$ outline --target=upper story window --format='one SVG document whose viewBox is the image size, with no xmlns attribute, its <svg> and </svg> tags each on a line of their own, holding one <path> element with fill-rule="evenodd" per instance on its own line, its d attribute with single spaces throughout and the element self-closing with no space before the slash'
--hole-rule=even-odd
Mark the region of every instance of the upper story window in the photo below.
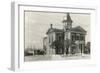
<svg viewBox="0 0 100 73">
<path fill-rule="evenodd" d="M 76 40 L 79 40 L 79 35 L 76 35 Z"/>
<path fill-rule="evenodd" d="M 76 40 L 76 35 L 77 34 L 73 33 L 71 35 L 71 40 L 74 41 Z"/>
<path fill-rule="evenodd" d="M 73 41 L 74 41 L 74 37 L 75 38 L 73 34 L 71 38 L 72 40 Z"/>
<path fill-rule="evenodd" d="M 49 37 L 49 44 L 50 42 L 50 35 Z"/>
<path fill-rule="evenodd" d="M 58 36 L 58 41 L 61 41 L 61 36 Z"/>
<path fill-rule="evenodd" d="M 63 37 L 63 33 L 57 33 L 56 36 L 56 40 L 58 41 L 62 41 Z"/>
<path fill-rule="evenodd" d="M 85 39 L 84 35 L 81 35 L 80 38 L 80 40 L 85 40 Z"/>
</svg>

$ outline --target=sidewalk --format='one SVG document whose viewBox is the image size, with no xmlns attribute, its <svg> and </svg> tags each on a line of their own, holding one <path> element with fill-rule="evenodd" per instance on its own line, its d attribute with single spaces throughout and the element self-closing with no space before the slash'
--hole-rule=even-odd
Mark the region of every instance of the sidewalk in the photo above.
<svg viewBox="0 0 100 73">
<path fill-rule="evenodd" d="M 25 62 L 32 61 L 39 61 L 46 60 L 44 61 L 49 60 L 69 60 L 82 59 L 89 59 L 90 57 L 90 55 L 82 54 L 83 55 L 80 54 L 76 55 L 78 54 L 74 55 L 64 55 L 66 56 L 62 55 L 42 55 L 30 56 L 26 56 L 25 58 Z"/>
<path fill-rule="evenodd" d="M 74 59 L 72 60 L 77 59 L 89 59 L 90 57 L 90 55 L 87 55 L 84 54 L 80 55 L 64 55 L 66 56 L 62 55 L 52 55 L 52 60 L 67 60 Z"/>
</svg>

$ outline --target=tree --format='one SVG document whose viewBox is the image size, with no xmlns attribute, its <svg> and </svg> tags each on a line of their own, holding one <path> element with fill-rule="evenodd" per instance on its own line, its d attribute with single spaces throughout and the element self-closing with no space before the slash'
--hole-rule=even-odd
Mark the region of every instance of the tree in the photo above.
<svg viewBox="0 0 100 73">
<path fill-rule="evenodd" d="M 89 54 L 90 52 L 90 42 L 87 42 L 84 53 Z"/>
<path fill-rule="evenodd" d="M 66 54 L 68 53 L 68 49 L 70 45 L 70 40 L 68 39 L 64 40 L 66 41 L 62 40 L 64 41 L 55 40 L 50 46 L 56 50 L 56 53 L 58 49 L 61 49 L 62 50 L 62 54 L 63 54 L 65 50 Z M 66 46 L 66 50 L 65 48 Z"/>
<path fill-rule="evenodd" d="M 54 50 L 55 49 L 56 54 L 62 54 L 63 53 L 63 49 L 64 45 L 62 41 L 55 40 L 55 41 L 51 43 L 50 48 L 51 46 Z M 62 50 L 62 53 L 57 52 L 60 50 Z"/>
<path fill-rule="evenodd" d="M 63 47 L 64 43 L 63 45 L 63 42 L 56 40 L 51 44 L 52 49 L 53 48 L 58 48 Z"/>
</svg>

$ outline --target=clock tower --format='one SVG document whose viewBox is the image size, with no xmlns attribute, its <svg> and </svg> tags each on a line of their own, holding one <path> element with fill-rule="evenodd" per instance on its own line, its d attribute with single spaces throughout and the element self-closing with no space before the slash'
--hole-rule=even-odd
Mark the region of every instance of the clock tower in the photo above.
<svg viewBox="0 0 100 73">
<path fill-rule="evenodd" d="M 64 18 L 62 22 L 63 22 L 64 29 L 63 27 L 64 31 L 64 53 L 65 55 L 67 51 L 68 54 L 70 54 L 71 44 L 70 45 L 71 41 L 71 34 L 72 22 L 73 22 L 71 18 L 69 13 L 67 13 L 67 14 Z"/>
<path fill-rule="evenodd" d="M 62 22 L 63 22 L 64 26 L 64 30 L 66 30 L 66 31 L 71 29 L 72 27 L 72 22 L 73 22 L 71 18 L 69 13 L 67 13 L 67 14 L 64 18 Z"/>
</svg>

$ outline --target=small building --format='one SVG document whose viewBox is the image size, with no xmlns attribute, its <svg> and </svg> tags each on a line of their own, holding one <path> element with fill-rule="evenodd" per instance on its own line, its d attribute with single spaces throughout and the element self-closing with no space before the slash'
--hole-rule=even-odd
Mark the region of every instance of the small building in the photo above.
<svg viewBox="0 0 100 73">
<path fill-rule="evenodd" d="M 47 38 L 46 36 L 43 40 L 43 46 L 47 53 L 48 54 L 72 54 L 83 53 L 83 52 L 85 48 L 85 38 L 86 32 L 81 26 L 73 27 L 72 26 L 72 22 L 73 22 L 69 14 L 68 12 L 66 18 L 64 18 L 64 20 L 62 22 L 64 25 L 63 29 L 61 29 L 53 28 L 53 24 L 51 24 L 49 29 L 48 30 L 46 34 L 47 34 Z"/>
</svg>

